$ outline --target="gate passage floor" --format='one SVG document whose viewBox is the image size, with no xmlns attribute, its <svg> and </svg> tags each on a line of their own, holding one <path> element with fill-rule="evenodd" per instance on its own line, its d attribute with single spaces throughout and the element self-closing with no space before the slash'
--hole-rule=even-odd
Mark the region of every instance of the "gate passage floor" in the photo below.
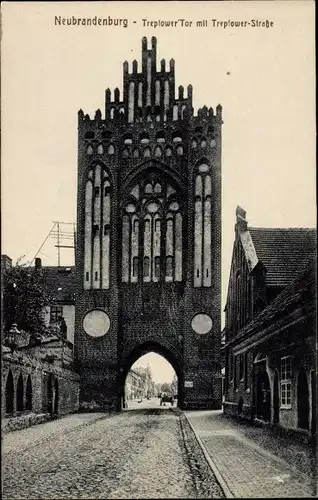
<svg viewBox="0 0 318 500">
<path fill-rule="evenodd" d="M 76 498 L 103 499 L 110 498 L 202 498 L 202 492 L 198 491 L 198 479 L 194 475 L 184 444 L 182 431 L 178 414 L 168 409 L 144 409 L 139 411 L 130 411 L 115 415 L 95 414 L 77 414 L 4 435 L 2 454 L 2 492 L 5 499 L 23 498 L 28 499 Z"/>
</svg>

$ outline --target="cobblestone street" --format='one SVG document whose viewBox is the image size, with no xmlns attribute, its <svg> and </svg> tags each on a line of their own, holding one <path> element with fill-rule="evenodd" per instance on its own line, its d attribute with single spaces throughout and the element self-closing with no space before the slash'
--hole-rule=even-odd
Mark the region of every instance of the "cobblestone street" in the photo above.
<svg viewBox="0 0 318 500">
<path fill-rule="evenodd" d="M 24 498 L 29 499 L 74 498 L 203 498 L 222 498 L 223 493 L 212 474 L 207 468 L 197 448 L 197 444 L 191 433 L 180 420 L 178 413 L 170 410 L 153 410 L 130 411 L 115 415 L 95 414 L 72 415 L 61 419 L 4 435 L 3 440 L 3 499 Z M 196 456 L 194 462 L 191 454 Z"/>
</svg>

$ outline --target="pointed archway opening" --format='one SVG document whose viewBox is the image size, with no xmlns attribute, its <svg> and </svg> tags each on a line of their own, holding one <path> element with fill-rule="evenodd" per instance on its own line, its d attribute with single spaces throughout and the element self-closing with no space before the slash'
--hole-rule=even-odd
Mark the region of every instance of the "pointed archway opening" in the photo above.
<svg viewBox="0 0 318 500">
<path fill-rule="evenodd" d="M 26 392 L 26 410 L 31 411 L 32 411 L 32 384 L 31 375 L 29 374 L 27 379 Z"/>
<path fill-rule="evenodd" d="M 13 414 L 14 410 L 14 385 L 13 376 L 11 370 L 10 370 L 7 377 L 5 393 L 6 397 L 6 413 L 10 415 Z"/>
<path fill-rule="evenodd" d="M 147 343 L 137 347 L 126 359 L 122 367 L 119 384 L 119 410 L 137 410 L 166 409 L 172 406 L 182 406 L 183 396 L 183 389 L 181 368 L 173 354 L 168 350 L 160 345 Z"/>
<path fill-rule="evenodd" d="M 24 409 L 24 387 L 22 374 L 20 374 L 18 380 L 17 384 L 16 403 L 16 408 L 17 412 L 22 412 Z"/>
</svg>

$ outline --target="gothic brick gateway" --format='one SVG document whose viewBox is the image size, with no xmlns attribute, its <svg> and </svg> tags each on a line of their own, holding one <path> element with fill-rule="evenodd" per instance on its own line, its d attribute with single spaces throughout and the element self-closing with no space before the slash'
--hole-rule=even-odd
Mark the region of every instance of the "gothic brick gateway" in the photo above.
<svg viewBox="0 0 318 500">
<path fill-rule="evenodd" d="M 179 405 L 183 408 L 219 408 L 221 403 L 220 370 L 219 362 L 220 340 L 221 178 L 221 143 L 222 109 L 219 104 L 214 111 L 204 106 L 195 116 L 192 103 L 192 86 L 188 85 L 186 97 L 181 85 L 175 98 L 175 66 L 172 58 L 168 69 L 163 59 L 158 72 L 156 57 L 156 38 L 152 37 L 150 50 L 146 37 L 142 41 L 142 68 L 138 73 L 137 61 L 133 61 L 131 73 L 127 61 L 123 66 L 124 75 L 123 96 L 117 87 L 112 100 L 110 89 L 106 90 L 105 119 L 98 109 L 93 120 L 80 109 L 78 116 L 78 180 L 76 265 L 77 284 L 75 339 L 75 357 L 81 378 L 80 400 L 83 406 L 94 403 L 101 408 L 121 408 L 126 374 L 140 356 L 151 351 L 161 354 L 172 364 L 178 376 L 179 386 Z"/>
</svg>

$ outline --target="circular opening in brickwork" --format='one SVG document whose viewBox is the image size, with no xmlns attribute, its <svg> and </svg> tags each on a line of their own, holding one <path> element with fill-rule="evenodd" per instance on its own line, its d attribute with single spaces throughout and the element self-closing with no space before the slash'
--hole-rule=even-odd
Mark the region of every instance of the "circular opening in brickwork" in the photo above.
<svg viewBox="0 0 318 500">
<path fill-rule="evenodd" d="M 85 315 L 83 322 L 83 327 L 85 331 L 89 336 L 94 337 L 100 337 L 104 335 L 109 331 L 110 327 L 110 319 L 107 313 L 101 310 L 92 310 Z"/>
<path fill-rule="evenodd" d="M 195 315 L 192 319 L 191 326 L 194 332 L 201 335 L 206 334 L 210 332 L 212 328 L 212 320 L 210 316 L 206 314 L 202 313 L 200 313 Z"/>
<path fill-rule="evenodd" d="M 150 202 L 147 207 L 147 210 L 151 213 L 155 213 L 157 212 L 159 208 L 158 204 L 154 202 Z"/>
<path fill-rule="evenodd" d="M 126 207 L 126 211 L 129 213 L 132 213 L 136 211 L 136 209 L 135 205 L 134 205 L 130 203 L 130 205 L 129 203 Z"/>
<path fill-rule="evenodd" d="M 175 211 L 179 209 L 179 204 L 177 202 L 173 202 L 169 205 L 169 209 Z"/>
</svg>

